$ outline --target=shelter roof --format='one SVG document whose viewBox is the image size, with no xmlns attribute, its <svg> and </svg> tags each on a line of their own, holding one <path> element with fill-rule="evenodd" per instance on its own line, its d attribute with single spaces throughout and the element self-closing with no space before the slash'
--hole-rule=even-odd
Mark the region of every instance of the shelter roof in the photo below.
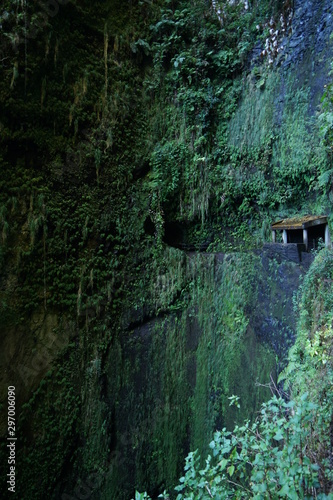
<svg viewBox="0 0 333 500">
<path fill-rule="evenodd" d="M 327 223 L 327 216 L 305 215 L 307 216 L 297 216 L 290 218 L 283 219 L 276 222 L 271 225 L 271 230 L 294 230 L 305 229 L 313 226 Z"/>
</svg>

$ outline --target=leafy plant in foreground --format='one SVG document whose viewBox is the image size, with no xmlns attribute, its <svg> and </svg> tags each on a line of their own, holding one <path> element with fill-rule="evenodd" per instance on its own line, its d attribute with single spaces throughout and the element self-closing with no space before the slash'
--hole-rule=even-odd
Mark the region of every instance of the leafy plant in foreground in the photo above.
<svg viewBox="0 0 333 500">
<path fill-rule="evenodd" d="M 215 433 L 210 445 L 212 452 L 206 459 L 204 468 L 200 468 L 200 458 L 196 451 L 189 453 L 186 459 L 184 476 L 180 478 L 180 484 L 175 488 L 178 492 L 177 499 L 205 500 L 212 499 L 275 499 L 282 498 L 295 499 L 318 498 L 322 499 L 333 498 L 333 493 L 329 493 L 329 484 L 333 474 L 328 463 L 313 463 L 311 452 L 314 442 L 325 439 L 326 424 L 319 406 L 309 401 L 306 392 L 297 403 L 293 401 L 287 402 L 275 396 L 268 402 L 263 404 L 258 419 L 252 424 L 248 421 L 242 426 L 236 426 L 232 432 L 223 429 Z M 136 493 L 135 500 L 148 499 L 147 494 Z M 165 492 L 158 497 L 168 499 L 169 495 Z"/>
</svg>

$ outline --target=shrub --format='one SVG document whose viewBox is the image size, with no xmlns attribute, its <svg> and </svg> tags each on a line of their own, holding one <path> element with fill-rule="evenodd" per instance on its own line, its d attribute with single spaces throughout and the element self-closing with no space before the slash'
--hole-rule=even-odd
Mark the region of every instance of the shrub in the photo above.
<svg viewBox="0 0 333 500">
<path fill-rule="evenodd" d="M 263 404 L 257 420 L 252 424 L 248 421 L 242 426 L 236 426 L 232 432 L 223 429 L 215 433 L 210 445 L 212 452 L 206 459 L 204 467 L 200 465 L 200 458 L 196 451 L 189 453 L 186 459 L 184 476 L 180 478 L 180 484 L 175 488 L 178 493 L 176 500 L 238 499 L 245 498 L 262 499 L 267 498 L 274 499 L 333 498 L 333 494 L 329 492 L 329 485 L 332 478 L 332 472 L 328 462 L 324 460 L 319 464 L 314 461 L 318 456 L 311 454 L 315 444 L 330 439 L 327 432 L 328 416 L 326 410 L 309 401 L 307 393 L 303 393 L 298 402 L 285 400 L 275 396 L 269 401 Z M 136 500 L 150 498 L 145 494 L 136 493 Z M 165 492 L 158 497 L 168 499 L 169 495 Z"/>
</svg>

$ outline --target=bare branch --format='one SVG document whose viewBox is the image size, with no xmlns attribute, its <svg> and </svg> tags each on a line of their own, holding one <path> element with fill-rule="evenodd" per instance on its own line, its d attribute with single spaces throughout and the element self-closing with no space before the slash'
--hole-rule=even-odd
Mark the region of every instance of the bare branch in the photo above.
<svg viewBox="0 0 333 500">
<path fill-rule="evenodd" d="M 205 485 L 206 490 L 207 488 L 208 493 L 211 498 L 214 498 L 211 492 L 211 491 L 207 485 Z"/>
</svg>

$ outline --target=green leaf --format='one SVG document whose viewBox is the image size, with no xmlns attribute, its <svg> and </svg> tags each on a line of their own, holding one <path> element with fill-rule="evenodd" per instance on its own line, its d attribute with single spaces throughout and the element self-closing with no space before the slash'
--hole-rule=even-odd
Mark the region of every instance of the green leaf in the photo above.
<svg viewBox="0 0 333 500">
<path fill-rule="evenodd" d="M 284 439 L 284 437 L 280 430 L 278 431 L 277 432 L 273 438 L 278 441 L 279 441 Z"/>
<path fill-rule="evenodd" d="M 230 467 L 228 467 L 227 471 L 230 476 L 232 476 L 235 470 L 235 468 L 232 464 Z"/>
<path fill-rule="evenodd" d="M 227 464 L 228 464 L 228 460 L 227 459 L 223 459 L 219 462 L 218 466 L 219 465 L 221 470 L 224 470 Z"/>
</svg>

